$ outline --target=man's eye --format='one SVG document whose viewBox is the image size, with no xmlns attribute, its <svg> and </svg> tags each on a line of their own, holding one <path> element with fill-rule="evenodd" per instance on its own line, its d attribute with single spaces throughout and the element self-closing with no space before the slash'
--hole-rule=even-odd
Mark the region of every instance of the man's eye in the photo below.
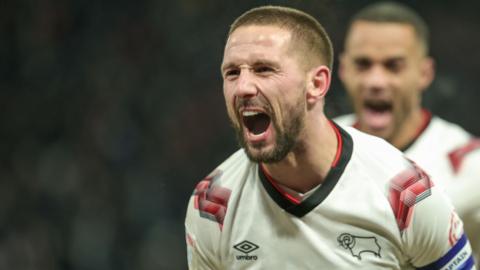
<svg viewBox="0 0 480 270">
<path fill-rule="evenodd" d="M 274 71 L 274 69 L 268 66 L 257 66 L 259 67 L 255 67 L 254 71 L 257 73 L 265 73 Z"/>
<path fill-rule="evenodd" d="M 358 70 L 365 70 L 369 69 L 372 63 L 367 59 L 356 59 L 354 62 L 357 69 Z"/>
<path fill-rule="evenodd" d="M 385 68 L 390 71 L 395 73 L 400 72 L 404 64 L 402 61 L 394 60 L 390 61 L 387 61 L 385 64 Z"/>
<path fill-rule="evenodd" d="M 240 71 L 236 69 L 230 69 L 232 70 L 227 70 L 225 73 L 225 77 L 227 77 L 238 76 L 240 73 Z"/>
</svg>

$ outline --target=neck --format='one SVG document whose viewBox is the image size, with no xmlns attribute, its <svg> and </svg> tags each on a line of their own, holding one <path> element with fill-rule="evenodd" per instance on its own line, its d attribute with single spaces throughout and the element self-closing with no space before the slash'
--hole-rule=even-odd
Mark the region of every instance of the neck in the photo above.
<svg viewBox="0 0 480 270">
<path fill-rule="evenodd" d="M 423 110 L 420 108 L 416 110 L 405 120 L 403 125 L 399 127 L 392 133 L 396 134 L 390 139 L 388 141 L 398 149 L 404 149 L 414 141 L 422 131 L 427 123 L 428 119 L 428 112 Z"/>
<path fill-rule="evenodd" d="M 293 190 L 304 193 L 308 191 L 322 183 L 329 171 L 337 153 L 337 139 L 335 131 L 328 119 L 322 114 L 321 118 L 311 122 L 302 133 L 296 149 L 289 153 L 285 159 L 275 164 L 263 164 L 264 168 L 273 178 L 277 182 Z"/>
</svg>

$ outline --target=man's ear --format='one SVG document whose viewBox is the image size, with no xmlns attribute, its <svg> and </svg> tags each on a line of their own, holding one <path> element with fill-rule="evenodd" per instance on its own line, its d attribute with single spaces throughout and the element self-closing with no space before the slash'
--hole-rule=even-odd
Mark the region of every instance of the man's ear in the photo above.
<svg viewBox="0 0 480 270">
<path fill-rule="evenodd" d="M 312 104 L 316 103 L 319 100 L 324 98 L 328 91 L 330 86 L 331 80 L 331 72 L 329 68 L 323 65 L 322 66 L 318 66 L 314 68 L 309 72 L 308 76 L 307 93 L 306 92 L 307 103 Z"/>
<path fill-rule="evenodd" d="M 429 57 L 425 57 L 422 64 L 421 71 L 421 77 L 422 75 L 421 83 L 421 87 L 422 91 L 426 90 L 430 85 L 434 79 L 435 75 L 435 62 L 433 58 Z"/>
</svg>

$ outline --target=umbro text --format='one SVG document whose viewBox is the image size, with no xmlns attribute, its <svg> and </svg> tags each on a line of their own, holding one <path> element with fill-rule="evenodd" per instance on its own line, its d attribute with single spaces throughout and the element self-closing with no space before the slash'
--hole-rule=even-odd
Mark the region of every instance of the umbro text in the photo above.
<svg viewBox="0 0 480 270">
<path fill-rule="evenodd" d="M 251 255 L 253 256 L 247 255 L 237 255 L 236 258 L 238 260 L 256 260 L 259 258 L 255 255 Z"/>
</svg>

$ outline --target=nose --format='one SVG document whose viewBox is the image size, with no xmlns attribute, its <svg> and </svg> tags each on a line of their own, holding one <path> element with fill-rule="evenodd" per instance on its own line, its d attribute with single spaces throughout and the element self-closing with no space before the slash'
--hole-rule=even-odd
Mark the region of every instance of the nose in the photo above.
<svg viewBox="0 0 480 270">
<path fill-rule="evenodd" d="M 364 83 L 366 88 L 372 90 L 377 91 L 381 91 L 381 90 L 386 88 L 388 84 L 389 79 L 389 75 L 387 71 L 380 65 L 375 65 L 365 74 L 365 78 Z"/>
<path fill-rule="evenodd" d="M 254 75 L 251 70 L 247 68 L 243 68 L 240 72 L 239 76 L 237 80 L 235 95 L 238 97 L 243 98 L 253 97 L 257 95 L 258 89 L 256 84 Z"/>
</svg>

